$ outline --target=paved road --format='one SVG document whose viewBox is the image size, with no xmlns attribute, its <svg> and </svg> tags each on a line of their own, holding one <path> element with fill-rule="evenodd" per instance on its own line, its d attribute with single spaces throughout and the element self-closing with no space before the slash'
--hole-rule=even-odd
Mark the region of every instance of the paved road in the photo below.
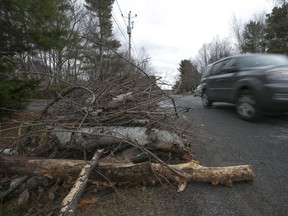
<svg viewBox="0 0 288 216">
<path fill-rule="evenodd" d="M 40 112 L 51 102 L 48 100 L 44 100 L 44 99 L 42 100 L 34 100 L 30 102 L 27 108 L 28 109 L 31 111 Z"/>
<path fill-rule="evenodd" d="M 246 164 L 252 165 L 256 177 L 253 182 L 237 183 L 231 188 L 218 186 L 214 187 L 203 184 L 190 184 L 185 192 L 186 196 L 190 196 L 190 202 L 182 206 L 180 215 L 206 215 L 265 216 L 281 216 L 288 215 L 288 115 L 284 115 L 276 117 L 266 117 L 257 123 L 251 123 L 239 120 L 235 112 L 235 108 L 231 105 L 218 103 L 212 109 L 206 109 L 202 108 L 200 98 L 196 98 L 191 96 L 186 96 L 176 101 L 179 106 L 194 108 L 184 114 L 193 126 L 190 131 L 195 133 L 202 144 L 195 144 L 193 147 L 194 153 L 203 164 L 209 166 L 220 166 Z M 196 198 L 201 196 L 201 200 Z"/>
</svg>

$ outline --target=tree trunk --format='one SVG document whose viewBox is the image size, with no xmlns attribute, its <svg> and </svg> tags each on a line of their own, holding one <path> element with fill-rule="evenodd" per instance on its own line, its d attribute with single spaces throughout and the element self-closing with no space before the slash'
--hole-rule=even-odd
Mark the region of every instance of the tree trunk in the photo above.
<svg viewBox="0 0 288 216">
<path fill-rule="evenodd" d="M 87 149 L 92 148 L 103 148 L 111 145 L 112 144 L 118 144 L 124 141 L 131 141 L 136 143 L 142 146 L 148 146 L 152 148 L 167 150 L 172 151 L 178 149 L 184 149 L 184 144 L 183 140 L 179 135 L 168 132 L 168 131 L 151 128 L 141 127 L 100 127 L 83 128 L 73 131 L 62 128 L 54 128 L 53 133 L 58 138 L 60 147 L 65 148 L 69 147 L 82 149 L 85 148 Z"/>
<path fill-rule="evenodd" d="M 179 191 L 184 190 L 188 181 L 197 181 L 210 182 L 214 185 L 221 184 L 231 186 L 233 182 L 251 180 L 253 180 L 254 176 L 251 166 L 247 165 L 220 167 L 206 167 L 201 165 L 196 161 L 191 161 L 187 163 L 177 164 L 171 165 L 152 163 L 147 162 L 135 164 L 130 162 L 111 160 L 100 161 L 90 175 L 90 179 L 96 181 L 109 181 L 121 184 L 124 183 L 129 183 L 139 184 L 137 183 L 154 184 L 160 181 L 172 181 L 177 183 Z M 82 160 L 45 159 L 33 159 L 14 157 L 4 157 L 3 162 L 7 172 L 16 174 L 43 175 L 52 178 L 64 178 L 70 181 L 74 180 L 75 181 L 82 169 L 87 163 Z"/>
</svg>

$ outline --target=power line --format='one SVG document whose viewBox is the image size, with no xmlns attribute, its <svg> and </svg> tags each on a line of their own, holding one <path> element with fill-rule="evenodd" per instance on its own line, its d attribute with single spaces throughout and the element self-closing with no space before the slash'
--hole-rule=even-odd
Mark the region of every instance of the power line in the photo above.
<svg viewBox="0 0 288 216">
<path fill-rule="evenodd" d="M 123 13 L 117 0 L 116 1 L 117 5 L 123 19 L 125 24 L 126 27 L 127 25 L 126 20 L 124 18 Z"/>
<path fill-rule="evenodd" d="M 112 11 L 112 17 L 115 23 L 120 31 L 122 35 L 125 39 L 128 44 L 128 40 L 125 35 L 124 32 L 119 24 L 117 19 L 114 13 Z"/>
</svg>

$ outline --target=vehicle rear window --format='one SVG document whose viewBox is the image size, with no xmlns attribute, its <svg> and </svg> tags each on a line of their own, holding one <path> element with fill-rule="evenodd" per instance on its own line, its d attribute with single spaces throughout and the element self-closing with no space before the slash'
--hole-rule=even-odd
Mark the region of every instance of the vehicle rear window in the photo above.
<svg viewBox="0 0 288 216">
<path fill-rule="evenodd" d="M 271 55 L 261 55 L 259 56 L 249 56 L 241 57 L 239 60 L 239 62 L 242 68 L 251 68 L 260 67 L 275 66 L 279 66 L 288 65 L 288 58 L 284 57 L 285 56 Z"/>
</svg>

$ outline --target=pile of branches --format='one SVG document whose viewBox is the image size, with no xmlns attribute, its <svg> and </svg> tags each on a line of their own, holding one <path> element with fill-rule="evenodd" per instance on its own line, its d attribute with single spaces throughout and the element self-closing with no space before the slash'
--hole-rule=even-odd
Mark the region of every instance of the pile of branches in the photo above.
<svg viewBox="0 0 288 216">
<path fill-rule="evenodd" d="M 174 150 L 178 159 L 185 158 L 193 159 L 186 147 L 190 144 L 188 140 L 183 139 L 184 129 L 177 126 L 176 122 L 179 117 L 179 112 L 176 108 L 174 99 L 158 87 L 156 78 L 153 76 L 143 75 L 135 70 L 135 72 L 106 79 L 102 81 L 95 80 L 86 84 L 85 86 L 71 86 L 64 91 L 59 93 L 57 98 L 49 103 L 45 108 L 38 119 L 35 126 L 28 126 L 24 138 L 23 146 L 18 147 L 18 153 L 30 156 L 57 158 L 63 158 L 63 155 L 58 153 L 64 150 L 67 158 L 67 151 L 74 153 L 80 152 L 84 154 L 86 159 L 92 157 L 97 149 L 105 149 L 105 153 L 109 155 L 119 155 L 120 153 L 131 152 L 131 148 L 135 149 L 135 154 L 139 155 L 139 146 L 143 149 L 152 150 L 161 154 L 162 151 L 166 151 L 163 156 L 170 154 L 171 158 L 175 158 L 171 154 Z M 153 160 L 150 154 L 143 152 L 144 160 Z M 124 161 L 126 156 L 122 156 Z"/>
<path fill-rule="evenodd" d="M 94 80 L 81 86 L 72 86 L 59 93 L 57 97 L 47 105 L 38 118 L 33 122 L 22 124 L 19 130 L 19 136 L 1 152 L 15 153 L 9 156 L 2 154 L 1 159 L 1 171 L 6 179 L 10 176 L 18 176 L 17 181 L 9 181 L 14 184 L 1 185 L 1 200 L 11 197 L 16 188 L 21 195 L 17 202 L 23 203 L 29 194 L 29 188 L 42 188 L 41 190 L 49 185 L 57 188 L 65 182 L 70 190 L 59 206 L 60 215 L 75 215 L 78 201 L 90 179 L 105 187 L 115 187 L 120 185 L 168 183 L 175 183 L 178 187 L 178 191 L 184 190 L 188 181 L 194 180 L 211 182 L 217 184 L 231 185 L 233 181 L 249 180 L 253 179 L 252 169 L 249 165 L 209 168 L 201 165 L 193 156 L 189 147 L 190 142 L 184 129 L 177 124 L 181 113 L 176 107 L 174 98 L 158 87 L 156 78 L 140 72 L 136 69 L 129 73 L 120 74 L 103 80 Z M 56 192 L 51 189 L 48 193 L 48 197 L 53 200 Z M 26 186 L 19 192 L 19 187 L 24 182 Z"/>
</svg>

